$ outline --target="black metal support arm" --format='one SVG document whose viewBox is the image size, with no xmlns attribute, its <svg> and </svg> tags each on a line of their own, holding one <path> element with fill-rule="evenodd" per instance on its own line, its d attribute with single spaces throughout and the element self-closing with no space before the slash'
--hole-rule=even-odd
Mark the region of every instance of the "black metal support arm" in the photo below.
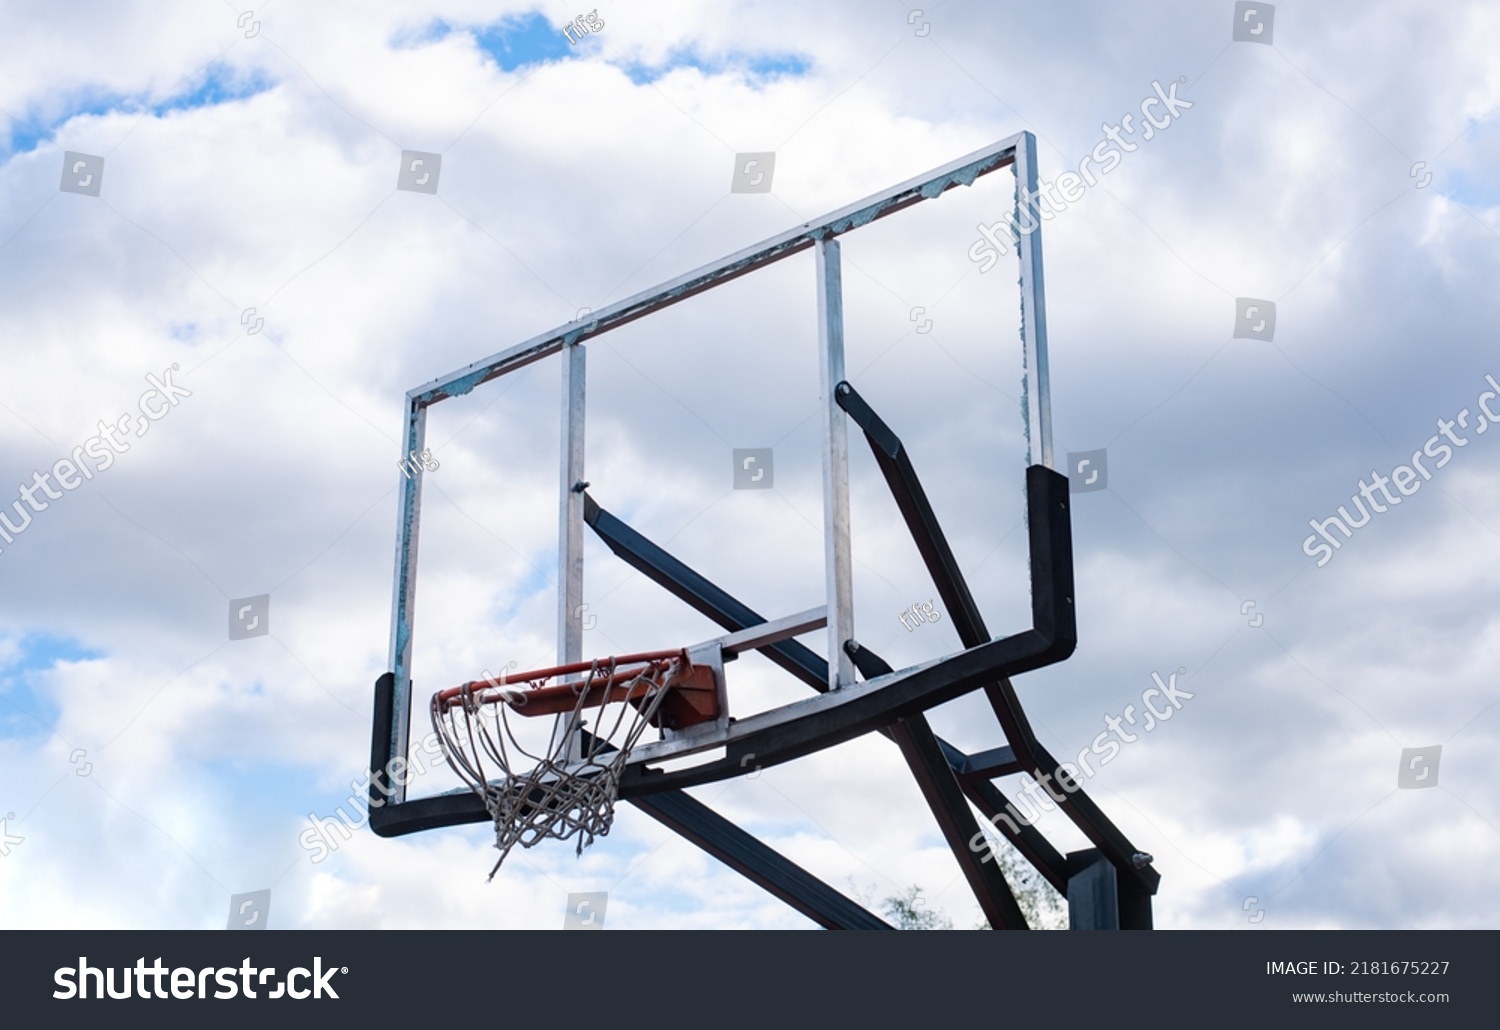
<svg viewBox="0 0 1500 1030">
<path fill-rule="evenodd" d="M 1025 928 L 1025 921 L 1011 892 L 994 864 L 985 864 L 970 843 L 979 829 L 964 800 L 964 786 L 954 781 L 951 765 L 964 762 L 963 754 L 935 737 L 922 714 L 916 714 L 882 729 L 899 747 L 991 925 L 997 928 Z M 689 605 L 733 632 L 767 620 L 600 508 L 592 498 L 585 497 L 585 521 L 619 557 Z M 767 649 L 769 659 L 821 692 L 827 692 L 826 662 L 798 641 L 788 641 Z M 1062 863 L 1059 855 L 1057 863 L 1059 876 Z"/>
<path fill-rule="evenodd" d="M 650 758 L 632 762 L 622 780 L 622 797 L 716 781 L 740 774 L 748 761 L 767 767 L 792 760 L 885 727 L 890 723 L 955 699 L 995 681 L 1065 660 L 1076 646 L 1071 593 L 1072 576 L 1066 479 L 1044 467 L 1034 466 L 1027 471 L 1032 593 L 1036 618 L 1034 628 L 978 645 L 943 659 L 734 721 L 722 739 L 727 756 L 693 767 L 659 771 L 649 769 Z"/>
<path fill-rule="evenodd" d="M 734 722 L 725 735 L 723 757 L 668 771 L 649 767 L 650 757 L 627 768 L 619 794 L 775 893 L 793 891 L 789 902 L 824 925 L 852 925 L 874 917 L 683 794 L 680 788 L 740 775 L 750 760 L 762 767 L 779 764 L 875 730 L 893 738 L 901 749 L 981 905 L 996 927 L 1025 927 L 1024 918 L 997 868 L 978 859 L 969 842 L 980 832 L 965 796 L 1059 889 L 1066 889 L 1071 873 L 1067 860 L 1032 827 L 1001 818 L 1010 805 L 989 779 L 1015 771 L 1058 776 L 1059 766 L 1034 738 L 1008 677 L 1066 659 L 1076 644 L 1067 479 L 1037 465 L 1026 470 L 1033 628 L 992 641 L 900 442 L 846 383 L 837 390 L 839 402 L 864 429 L 967 650 L 924 666 L 893 673 L 870 654 L 857 655 L 866 681 L 828 694 L 824 659 L 792 639 L 762 649 L 773 662 L 819 691 L 823 696 Z M 585 521 L 618 556 L 694 608 L 733 632 L 767 620 L 607 513 L 585 494 Z M 1120 872 L 1122 925 L 1150 925 L 1150 896 L 1159 877 L 1148 865 L 1143 871 L 1130 844 L 1081 792 L 1063 793 L 1061 805 Z M 978 688 L 986 690 L 1012 746 L 970 756 L 932 735 L 923 712 Z M 373 783 L 370 794 L 372 829 L 383 837 L 489 819 L 479 798 L 466 790 L 396 805 Z M 389 768 L 394 689 L 389 673 L 377 683 L 371 769 Z"/>
<path fill-rule="evenodd" d="M 666 791 L 646 797 L 630 799 L 632 804 L 827 929 L 892 929 L 889 925 L 740 828 L 681 791 Z M 390 837 L 441 827 L 488 821 L 490 817 L 479 798 L 471 790 L 389 805 L 387 792 L 377 786 L 378 777 L 372 777 L 369 792 L 371 827 L 378 836 Z M 391 770 L 389 750 L 393 675 L 387 672 L 377 681 L 370 770 Z"/>
<path fill-rule="evenodd" d="M 828 930 L 890 930 L 891 926 L 682 791 L 672 791 L 630 799 L 630 803 Z"/>
<path fill-rule="evenodd" d="M 768 620 L 607 511 L 585 495 L 585 521 L 616 556 L 698 612 L 732 633 Z M 1007 839 L 1061 892 L 1067 885 L 1065 859 L 1033 826 L 998 819 L 1008 808 L 1008 798 L 984 778 L 964 774 L 958 783 L 962 791 Z M 770 660 L 822 694 L 828 692 L 826 661 L 801 643 L 791 639 L 764 650 Z M 970 773 L 970 757 L 937 736 L 933 739 L 954 774 Z M 878 731 L 896 742 L 892 726 L 884 726 Z M 991 926 L 1003 925 L 999 919 L 992 919 Z M 866 679 L 878 673 L 866 669 Z M 963 847 L 969 854 L 968 841 L 966 837 Z"/>
<path fill-rule="evenodd" d="M 836 401 L 862 429 L 965 648 L 976 648 L 990 639 L 985 624 L 902 442 L 851 384 L 842 381 L 835 389 Z M 1154 894 L 1161 877 L 1149 864 L 1137 865 L 1139 852 L 1082 790 L 1057 792 L 1049 790 L 1069 817 L 1115 866 L 1127 894 Z M 983 687 L 1014 753 L 1015 763 L 1046 786 L 1049 780 L 1065 783 L 1060 765 L 1037 740 L 1008 676 L 1001 676 Z M 1044 628 L 1056 612 L 1067 620 L 1067 631 L 1076 634 L 1071 581 L 1071 533 L 1065 533 L 1052 542 L 1055 548 L 1068 550 L 1064 561 L 1070 573 L 1067 582 L 1033 576 L 1033 616 L 1036 627 Z M 1036 465 L 1027 470 L 1028 498 L 1033 497 L 1040 479 L 1050 476 L 1062 479 L 1063 487 L 1050 502 L 1066 509 L 1068 498 L 1065 479 Z M 1051 594 L 1059 588 L 1067 590 L 1066 599 Z M 1036 504 L 1032 502 L 1028 517 L 1036 519 Z"/>
<path fill-rule="evenodd" d="M 892 724 L 890 729 L 963 873 L 991 926 L 996 929 L 1029 929 L 1028 925 L 997 863 L 986 860 L 972 844 L 981 831 L 948 758 L 940 747 L 924 716 L 916 715 Z M 846 646 L 861 675 L 868 679 L 888 674 L 892 671 L 888 664 L 869 651 L 851 641 Z"/>
</svg>

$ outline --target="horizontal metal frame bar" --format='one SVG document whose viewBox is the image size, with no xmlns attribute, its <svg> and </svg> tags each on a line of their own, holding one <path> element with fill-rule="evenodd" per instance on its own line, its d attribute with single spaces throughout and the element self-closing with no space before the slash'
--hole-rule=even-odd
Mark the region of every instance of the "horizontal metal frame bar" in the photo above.
<svg viewBox="0 0 1500 1030">
<path fill-rule="evenodd" d="M 604 333 L 812 247 L 819 239 L 831 239 L 961 185 L 971 185 L 981 176 L 1013 164 L 1029 133 L 1020 133 L 720 259 L 551 330 L 411 390 L 407 396 L 418 407 L 470 393 L 476 386 L 558 352 L 561 348 Z"/>
<path fill-rule="evenodd" d="M 1003 746 L 966 756 L 965 766 L 957 772 L 962 778 L 990 780 L 998 777 L 1026 771 L 1026 767 L 1017 757 L 1013 748 L 1009 746 Z"/>
<path fill-rule="evenodd" d="M 709 808 L 683 792 L 668 792 L 630 799 L 631 804 L 823 927 L 838 930 L 889 930 L 893 927 Z"/>
<path fill-rule="evenodd" d="M 827 606 L 820 606 L 815 608 L 776 620 L 754 625 L 719 638 L 699 647 L 717 645 L 726 657 L 752 650 L 761 649 L 799 635 L 823 628 L 827 625 Z"/>
</svg>

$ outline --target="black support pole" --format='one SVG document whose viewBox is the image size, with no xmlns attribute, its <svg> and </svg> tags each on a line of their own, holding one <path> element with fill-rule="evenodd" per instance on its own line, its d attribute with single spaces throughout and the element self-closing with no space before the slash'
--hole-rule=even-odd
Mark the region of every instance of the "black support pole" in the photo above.
<svg viewBox="0 0 1500 1030">
<path fill-rule="evenodd" d="M 1030 929 L 997 863 L 984 860 L 989 847 L 974 848 L 974 842 L 983 836 L 953 769 L 922 714 L 896 721 L 890 730 L 980 906 L 994 929 Z M 867 680 L 891 672 L 890 666 L 872 652 L 852 641 L 845 645 L 861 675 Z"/>
<path fill-rule="evenodd" d="M 630 803 L 826 929 L 849 930 L 888 930 L 894 928 L 684 792 L 672 791 L 629 799 Z"/>
<path fill-rule="evenodd" d="M 834 392 L 838 403 L 862 429 L 965 648 L 973 648 L 991 639 L 985 624 L 901 440 L 850 383 L 841 382 Z M 1161 877 L 1148 863 L 1139 863 L 1140 853 L 1083 791 L 1062 789 L 1061 766 L 1036 739 L 1009 678 L 1001 677 L 984 690 L 1014 751 L 1015 763 L 1038 779 L 1090 841 L 1112 862 L 1131 897 L 1145 897 L 1147 907 Z M 1071 571 L 1071 536 L 1067 521 L 1055 518 L 1059 509 L 1066 516 L 1069 500 L 1066 478 L 1039 465 L 1027 469 L 1028 522 L 1034 530 L 1061 522 L 1060 531 L 1048 532 L 1047 547 L 1067 550 L 1065 565 Z M 1070 593 L 1067 605 L 1057 606 L 1054 597 L 1041 595 L 1055 587 L 1051 582 L 1033 577 L 1033 617 L 1039 630 L 1060 609 L 1072 616 L 1071 580 L 1065 585 Z M 1077 632 L 1074 626 L 1049 628 L 1055 631 Z M 1060 785 L 1058 791 L 1048 787 L 1049 781 Z"/>
<path fill-rule="evenodd" d="M 1119 916 L 1120 908 L 1116 869 L 1098 849 L 1088 849 L 1083 851 L 1068 853 L 1068 865 L 1070 872 L 1067 891 L 1070 930 L 1117 930 L 1121 928 Z"/>
</svg>

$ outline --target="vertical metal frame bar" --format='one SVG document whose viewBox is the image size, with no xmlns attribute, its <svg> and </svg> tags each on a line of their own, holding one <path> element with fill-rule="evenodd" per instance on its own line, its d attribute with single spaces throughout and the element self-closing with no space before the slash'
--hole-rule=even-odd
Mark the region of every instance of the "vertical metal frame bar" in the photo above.
<svg viewBox="0 0 1500 1030">
<path fill-rule="evenodd" d="M 558 614 L 558 664 L 570 664 L 582 661 L 583 538 L 586 380 L 586 351 L 580 343 L 564 348 L 562 388 L 559 524 Z"/>
<path fill-rule="evenodd" d="M 825 552 L 829 687 L 834 690 L 854 682 L 854 663 L 843 645 L 854 638 L 850 531 L 847 418 L 836 397 L 835 390 L 845 377 L 844 335 L 840 246 L 837 240 L 825 237 L 815 243 L 820 358 L 819 362 L 824 446 L 823 453 Z"/>
<path fill-rule="evenodd" d="M 1035 138 L 1031 133 L 1023 133 L 1015 151 L 1014 170 L 1017 188 L 1016 239 L 1020 268 L 1021 328 L 1023 351 L 1023 409 L 1028 447 L 1027 464 L 1054 468 L 1051 420 L 1040 218 L 1037 202 L 1038 177 Z"/>
<path fill-rule="evenodd" d="M 410 681 L 420 517 L 422 474 L 419 469 L 409 476 L 403 471 L 399 506 L 391 637 L 388 667 L 394 672 L 393 720 L 391 726 L 391 756 L 405 758 L 408 752 L 411 688 Z M 411 395 L 407 396 L 403 460 L 424 450 L 427 406 Z M 394 804 L 405 803 L 406 790 L 403 779 L 392 779 L 393 794 L 391 799 Z"/>
<path fill-rule="evenodd" d="M 582 344 L 574 343 L 563 347 L 560 451 L 558 566 L 558 642 L 557 661 L 561 666 L 582 661 L 584 557 L 583 553 L 586 384 L 586 351 Z M 553 745 L 568 722 L 568 716 L 561 715 L 555 720 Z"/>
</svg>

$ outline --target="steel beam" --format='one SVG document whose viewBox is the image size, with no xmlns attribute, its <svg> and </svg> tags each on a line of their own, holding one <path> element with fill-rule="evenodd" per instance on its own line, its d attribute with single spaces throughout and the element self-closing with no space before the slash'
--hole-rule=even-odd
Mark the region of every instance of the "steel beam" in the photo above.
<svg viewBox="0 0 1500 1030">
<path fill-rule="evenodd" d="M 689 606 L 725 629 L 735 632 L 766 623 L 767 619 L 744 604 L 598 505 L 591 496 L 585 494 L 584 521 L 616 556 Z M 785 640 L 760 650 L 770 661 L 814 689 L 822 692 L 828 689 L 827 663 L 808 647 L 795 640 Z"/>
<path fill-rule="evenodd" d="M 924 716 L 919 714 L 895 722 L 889 728 L 952 852 L 992 928 L 999 930 L 1023 930 L 1029 927 L 997 863 L 987 861 L 972 844 L 983 836 L 952 768 Z M 872 678 L 891 673 L 890 666 L 873 653 L 852 643 L 847 649 L 864 677 Z"/>
<path fill-rule="evenodd" d="M 558 352 L 562 347 L 612 330 L 813 247 L 818 240 L 834 238 L 923 201 L 933 199 L 952 187 L 972 185 L 979 177 L 1013 164 L 1032 134 L 1022 132 L 735 253 L 593 312 L 584 320 L 570 322 L 413 389 L 407 396 L 420 406 L 469 393 L 480 384 Z"/>
<path fill-rule="evenodd" d="M 1089 849 L 1070 853 L 1067 857 L 1070 874 L 1066 893 L 1069 913 L 1069 928 L 1076 930 L 1120 930 L 1120 909 L 1116 870 L 1113 864 L 1097 849 Z"/>
<path fill-rule="evenodd" d="M 1054 468 L 1050 410 L 1050 394 L 1041 238 L 1038 207 L 1038 167 L 1034 135 L 1027 133 L 1016 150 L 1014 166 L 1017 190 L 1016 211 L 1028 224 L 1017 226 L 1017 244 L 1020 268 L 1021 324 L 1023 351 L 1023 412 L 1027 443 L 1027 464 Z"/>
<path fill-rule="evenodd" d="M 681 791 L 631 798 L 630 803 L 826 929 L 845 930 L 888 930 L 894 928 L 701 803 Z"/>
<path fill-rule="evenodd" d="M 590 497 L 585 498 L 585 521 L 615 555 L 692 608 L 732 632 L 767 623 L 763 617 L 601 507 Z M 768 659 L 812 688 L 823 692 L 828 689 L 826 667 L 813 650 L 791 639 L 762 650 Z M 992 802 L 999 792 L 973 774 L 972 762 L 984 756 L 969 757 L 940 738 L 934 738 L 948 765 L 956 772 L 964 772 L 963 792 L 990 818 L 1007 804 L 1002 795 L 997 807 Z M 1040 860 L 1047 863 L 1049 880 L 1055 877 L 1060 891 L 1064 882 L 1061 872 L 1062 859 L 1035 830 L 1029 832 L 1024 843 L 1013 841 L 1035 864 Z"/>
<path fill-rule="evenodd" d="M 1065 858 L 1035 826 L 1023 820 L 1017 820 L 1009 813 L 1016 810 L 1004 793 L 989 782 L 970 781 L 963 783 L 965 795 L 972 801 L 989 824 L 1027 859 L 1060 894 L 1066 895 L 1068 877 Z"/>
<path fill-rule="evenodd" d="M 925 716 L 915 715 L 891 725 L 893 735 L 966 880 L 992 928 L 999 930 L 1022 930 L 1030 928 L 997 862 L 985 862 L 983 854 L 973 848 L 973 842 L 981 831 L 962 789 L 942 755 Z"/>
<path fill-rule="evenodd" d="M 836 401 L 862 430 L 921 556 L 933 579 L 946 610 L 953 613 L 954 625 L 963 646 L 971 648 L 990 639 L 965 579 L 901 440 L 851 384 L 847 381 L 837 384 Z"/>
<path fill-rule="evenodd" d="M 828 621 L 826 607 L 819 607 L 736 631 L 706 643 L 718 647 L 727 659 L 747 651 L 761 649 L 784 640 L 825 627 Z"/>
<path fill-rule="evenodd" d="M 901 440 L 851 384 L 844 382 L 836 390 L 837 401 L 862 429 L 962 642 L 968 648 L 980 647 L 991 637 Z M 1153 894 L 1161 877 L 1151 866 L 1135 866 L 1135 856 L 1140 853 L 1082 790 L 1057 792 L 1047 789 L 1078 828 L 1113 862 L 1123 879 L 1134 881 L 1135 888 Z M 1061 766 L 1037 740 L 1008 676 L 985 685 L 985 692 L 1022 769 L 1045 784 L 1061 775 Z M 1057 612 L 1065 612 L 1069 632 L 1075 632 L 1071 572 L 1071 534 L 1065 525 L 1051 546 L 1067 549 L 1068 581 L 1064 584 L 1033 575 L 1033 619 L 1039 628 Z M 1028 469 L 1028 525 L 1040 516 L 1034 496 L 1036 482 L 1058 474 L 1034 465 Z M 1065 479 L 1060 490 L 1054 490 L 1051 503 L 1067 508 L 1068 498 Z M 1063 599 L 1052 595 L 1057 588 L 1067 593 Z"/>
<path fill-rule="evenodd" d="M 557 615 L 557 665 L 570 665 L 582 661 L 584 566 L 583 537 L 586 389 L 586 350 L 580 342 L 565 347 L 561 381 L 561 403 Z M 568 715 L 559 715 L 554 723 L 550 753 L 554 753 L 570 722 Z M 568 741 L 567 758 L 577 758 L 580 754 L 575 741 Z"/>
<path fill-rule="evenodd" d="M 817 295 L 820 387 L 823 436 L 822 464 L 825 555 L 825 583 L 828 623 L 828 673 L 830 690 L 854 682 L 854 667 L 844 645 L 854 637 L 850 522 L 847 419 L 836 400 L 835 391 L 845 378 L 843 307 L 840 244 L 834 239 L 819 239 L 816 244 Z"/>
<path fill-rule="evenodd" d="M 1006 745 L 967 756 L 967 761 L 958 774 L 962 777 L 989 780 L 1002 776 L 1026 771 L 1025 765 L 1019 761 L 1013 748 Z"/>
<path fill-rule="evenodd" d="M 416 591 L 422 478 L 420 468 L 408 475 L 403 467 L 398 520 L 389 658 L 387 668 L 393 671 L 394 683 L 399 685 L 392 700 L 401 716 L 387 723 L 388 745 L 390 753 L 404 755 L 408 752 L 410 700 L 409 685 L 410 679 Z M 426 408 L 408 398 L 403 436 L 403 463 L 425 449 Z M 398 804 L 405 800 L 405 784 L 396 784 L 392 801 Z"/>
</svg>

